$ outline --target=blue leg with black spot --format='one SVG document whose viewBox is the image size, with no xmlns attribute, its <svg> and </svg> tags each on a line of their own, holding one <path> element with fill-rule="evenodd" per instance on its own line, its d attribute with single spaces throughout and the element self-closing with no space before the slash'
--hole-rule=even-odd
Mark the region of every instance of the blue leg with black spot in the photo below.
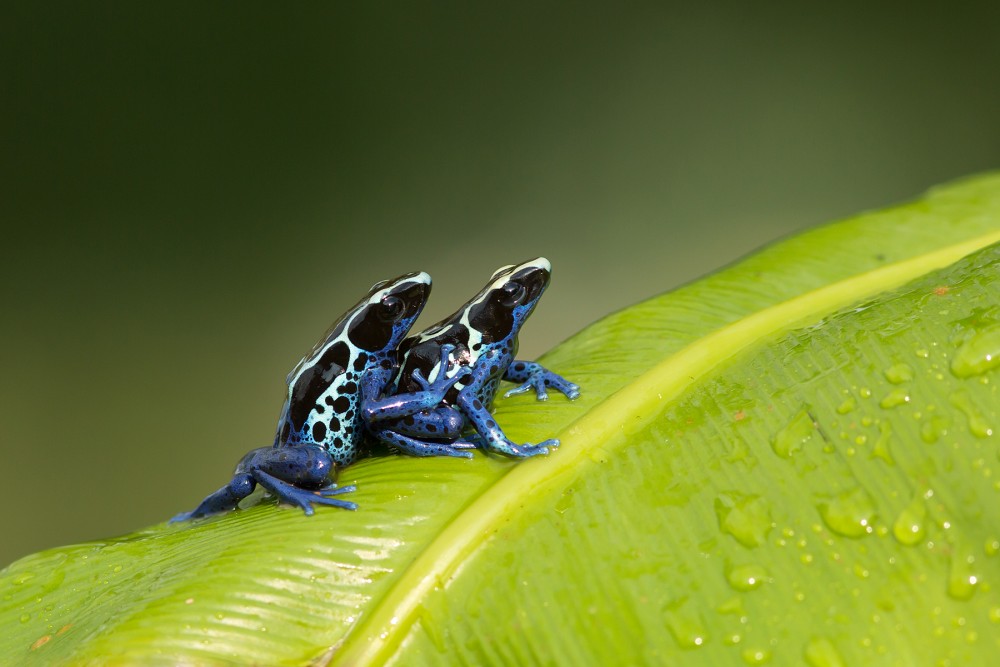
<svg viewBox="0 0 1000 667">
<path fill-rule="evenodd" d="M 432 442 L 420 440 L 406 436 L 387 428 L 374 431 L 373 435 L 381 441 L 407 454 L 418 457 L 441 456 L 447 456 L 461 458 L 472 458 L 472 452 L 467 450 L 476 446 L 463 441 L 447 442 Z"/>
<path fill-rule="evenodd" d="M 300 507 L 308 515 L 312 515 L 314 511 L 312 505 L 318 504 L 352 510 L 356 510 L 359 506 L 353 502 L 336 499 L 328 496 L 355 491 L 356 487 L 352 485 L 338 488 L 329 486 L 315 491 L 299 488 L 261 470 L 257 470 L 254 474 L 255 479 L 266 489 L 278 498 L 282 502 Z"/>
<path fill-rule="evenodd" d="M 454 440 L 461 436 L 466 426 L 465 416 L 458 410 L 449 406 L 440 406 L 432 410 L 425 411 L 394 421 L 387 429 L 413 438 L 424 439 L 431 439 Z"/>
<path fill-rule="evenodd" d="M 489 410 L 478 398 L 480 391 L 490 380 L 490 374 L 494 370 L 489 357 L 485 357 L 477 361 L 468 385 L 459 392 L 457 401 L 458 405 L 481 438 L 484 448 L 488 451 L 512 457 L 523 458 L 549 453 L 549 447 L 557 447 L 560 442 L 556 439 L 550 439 L 536 445 L 528 443 L 518 445 L 509 440 L 495 421 Z"/>
<path fill-rule="evenodd" d="M 366 425 L 371 429 L 380 422 L 403 419 L 420 412 L 430 410 L 442 402 L 445 396 L 454 385 L 469 375 L 470 369 L 464 366 L 458 369 L 452 378 L 447 377 L 449 353 L 455 348 L 451 344 L 441 346 L 441 360 L 434 382 L 426 381 L 418 370 L 412 376 L 423 390 L 384 397 L 379 396 L 383 389 L 375 380 L 363 382 L 361 412 Z"/>
<path fill-rule="evenodd" d="M 514 361 L 508 368 L 504 375 L 503 379 L 512 382 L 519 382 L 523 384 L 506 392 L 504 396 L 506 397 L 527 392 L 533 388 L 536 392 L 537 400 L 543 401 L 548 399 L 547 387 L 551 387 L 563 393 L 571 400 L 576 399 L 580 394 L 579 386 L 546 369 L 539 364 L 534 362 Z"/>
<path fill-rule="evenodd" d="M 329 484 L 328 478 L 334 467 L 331 456 L 322 448 L 313 446 L 277 447 L 258 448 L 245 455 L 238 465 L 235 473 L 229 484 L 205 498 L 195 510 L 175 516 L 170 522 L 177 522 L 206 516 L 234 509 L 242 499 L 251 494 L 258 483 L 282 501 L 301 507 L 307 515 L 313 514 L 312 503 L 354 510 L 358 506 L 352 502 L 334 499 L 327 497 L 357 490 L 353 485 L 338 488 L 335 484 Z"/>
</svg>

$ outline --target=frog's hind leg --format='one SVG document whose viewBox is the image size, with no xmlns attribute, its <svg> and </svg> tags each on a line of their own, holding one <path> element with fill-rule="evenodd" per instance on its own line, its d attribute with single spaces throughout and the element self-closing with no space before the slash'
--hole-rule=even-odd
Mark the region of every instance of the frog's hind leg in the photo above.
<svg viewBox="0 0 1000 667">
<path fill-rule="evenodd" d="M 194 511 L 179 514 L 170 519 L 170 523 L 180 522 L 186 520 L 199 518 L 218 513 L 229 511 L 235 508 L 242 499 L 250 495 L 256 487 L 256 482 L 252 474 L 248 472 L 239 472 L 233 476 L 232 480 L 225 486 L 205 498 Z"/>
<path fill-rule="evenodd" d="M 437 456 L 446 456 L 462 458 L 472 458 L 472 452 L 465 450 L 475 448 L 474 444 L 462 441 L 448 442 L 429 442 L 410 437 L 386 428 L 373 431 L 373 435 L 381 441 L 407 454 L 420 457 Z"/>
<path fill-rule="evenodd" d="M 343 487 L 328 487 L 315 491 L 300 488 L 281 480 L 274 476 L 262 470 L 256 470 L 253 474 L 257 482 L 283 502 L 300 507 L 308 515 L 312 515 L 314 511 L 312 505 L 318 504 L 352 510 L 356 510 L 359 506 L 353 502 L 336 499 L 328 496 L 355 491 L 356 487 L 352 485 Z"/>
<path fill-rule="evenodd" d="M 440 406 L 435 409 L 421 412 L 401 418 L 386 426 L 386 428 L 396 433 L 418 439 L 426 439 L 457 440 L 462 434 L 466 425 L 465 417 L 460 411 L 448 406 Z"/>
</svg>

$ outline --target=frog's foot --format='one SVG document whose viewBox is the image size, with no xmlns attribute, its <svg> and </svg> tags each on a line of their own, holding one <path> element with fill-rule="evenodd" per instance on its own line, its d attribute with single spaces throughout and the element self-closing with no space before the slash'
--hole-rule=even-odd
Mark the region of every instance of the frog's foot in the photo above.
<svg viewBox="0 0 1000 667">
<path fill-rule="evenodd" d="M 353 485 L 339 488 L 325 487 L 319 491 L 315 491 L 299 488 L 281 480 L 261 470 L 257 470 L 252 473 L 258 483 L 274 495 L 282 502 L 300 507 L 308 515 L 312 515 L 314 511 L 312 505 L 316 504 L 337 507 L 355 511 L 358 507 L 356 503 L 332 498 L 328 496 L 357 490 Z"/>
<path fill-rule="evenodd" d="M 325 496 L 339 495 L 344 493 L 355 492 L 358 488 L 353 484 L 341 487 L 334 483 L 328 485 L 315 491 L 315 493 Z"/>
<path fill-rule="evenodd" d="M 558 447 L 560 443 L 558 439 L 550 439 L 537 444 L 526 443 L 518 445 L 504 438 L 502 441 L 491 441 L 487 438 L 485 448 L 492 453 L 498 453 L 513 458 L 527 458 L 539 455 L 545 455 L 549 454 L 549 448 L 554 448 Z"/>
<path fill-rule="evenodd" d="M 253 476 L 247 472 L 239 472 L 233 476 L 232 480 L 225 486 L 205 498 L 195 510 L 179 514 L 170 519 L 169 523 L 173 523 L 200 518 L 234 509 L 242 499 L 250 495 L 256 486 L 256 482 Z"/>
<path fill-rule="evenodd" d="M 486 452 L 497 453 L 516 458 L 523 458 L 548 454 L 550 447 L 558 447 L 559 441 L 555 439 L 550 439 L 536 445 L 528 443 L 519 445 L 512 442 L 504 433 L 488 409 L 476 396 L 479 386 L 475 385 L 475 375 L 473 384 L 467 387 L 459 393 L 457 401 L 458 405 L 476 431 L 476 438 L 481 442 L 481 446 Z"/>
<path fill-rule="evenodd" d="M 442 356 L 433 383 L 426 380 L 419 368 L 413 371 L 412 378 L 421 388 L 425 392 L 437 398 L 435 404 L 441 402 L 454 385 L 471 374 L 472 370 L 467 366 L 460 366 L 452 377 L 447 376 L 448 364 L 448 355 L 455 346 L 448 344 L 442 346 Z"/>
<path fill-rule="evenodd" d="M 507 391 L 503 396 L 508 397 L 527 392 L 533 388 L 536 392 L 537 400 L 543 401 L 548 399 L 547 387 L 551 387 L 563 393 L 571 400 L 576 399 L 580 394 L 579 386 L 546 369 L 537 363 L 516 361 L 509 366 L 504 376 L 505 380 L 513 382 L 522 382 L 519 386 Z"/>
<path fill-rule="evenodd" d="M 428 382 L 419 369 L 413 371 L 412 378 L 420 387 L 419 391 L 409 392 L 378 398 L 365 399 L 362 403 L 361 411 L 364 422 L 372 430 L 381 422 L 413 417 L 416 413 L 431 411 L 439 405 L 454 385 L 468 376 L 472 372 L 466 365 L 458 369 L 453 377 L 447 377 L 447 353 L 441 357 L 444 361 L 437 371 L 434 382 Z M 448 348 L 453 349 L 451 345 L 443 345 L 442 349 Z"/>
<path fill-rule="evenodd" d="M 473 458 L 472 452 L 466 450 L 470 448 L 464 441 L 457 445 L 453 442 L 429 442 L 407 436 L 388 429 L 383 429 L 373 434 L 381 441 L 407 454 L 420 457 L 437 456 L 447 456 L 459 458 Z M 475 448 L 473 444 L 471 448 Z"/>
</svg>

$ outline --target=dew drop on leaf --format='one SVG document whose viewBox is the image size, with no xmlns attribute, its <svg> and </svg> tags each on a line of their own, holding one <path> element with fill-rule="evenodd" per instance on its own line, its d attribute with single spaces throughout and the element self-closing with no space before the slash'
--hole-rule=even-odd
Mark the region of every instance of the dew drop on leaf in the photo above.
<svg viewBox="0 0 1000 667">
<path fill-rule="evenodd" d="M 988 613 L 988 617 L 990 622 L 996 624 L 1000 624 L 1000 606 L 994 606 L 989 609 Z"/>
<path fill-rule="evenodd" d="M 665 611 L 665 617 L 669 631 L 680 648 L 685 649 L 697 649 L 704 645 L 707 637 L 704 624 L 697 612 L 688 612 L 684 610 L 686 599 L 668 605 Z"/>
<path fill-rule="evenodd" d="M 788 424 L 775 435 L 771 442 L 772 448 L 777 455 L 783 458 L 790 458 L 792 454 L 798 452 L 807 441 L 811 439 L 816 430 L 814 422 L 807 409 L 803 408 L 790 420 Z"/>
<path fill-rule="evenodd" d="M 899 406 L 909 402 L 910 398 L 908 390 L 901 387 L 890 391 L 880 402 L 880 407 L 887 409 Z"/>
<path fill-rule="evenodd" d="M 769 507 L 766 500 L 756 495 L 748 495 L 733 491 L 721 493 L 715 500 L 715 509 L 721 531 L 731 535 L 744 546 L 752 548 L 763 544 L 772 526 Z"/>
<path fill-rule="evenodd" d="M 729 568 L 726 574 L 727 581 L 733 589 L 743 592 L 751 591 L 759 587 L 763 582 L 767 574 L 766 570 L 758 564 L 744 564 Z"/>
<path fill-rule="evenodd" d="M 913 369 L 908 364 L 902 363 L 898 363 L 884 370 L 884 375 L 889 382 L 893 384 L 901 384 L 905 382 L 911 381 L 914 377 Z"/>
<path fill-rule="evenodd" d="M 977 570 L 975 556 L 971 549 L 966 544 L 958 543 L 954 547 L 950 557 L 950 565 L 947 591 L 949 596 L 957 600 L 969 600 L 975 592 L 980 580 Z"/>
<path fill-rule="evenodd" d="M 932 444 L 948 434 L 948 429 L 950 425 L 950 421 L 947 417 L 941 416 L 935 416 L 923 422 L 920 432 L 921 439 L 928 444 Z"/>
<path fill-rule="evenodd" d="M 988 556 L 993 556 L 1000 552 L 1000 540 L 991 537 L 986 540 L 984 544 L 984 553 Z"/>
<path fill-rule="evenodd" d="M 906 546 L 912 546 L 918 543 L 924 538 L 926 531 L 926 518 L 927 510 L 922 495 L 918 492 L 910 502 L 901 512 L 893 524 L 893 533 L 897 541 Z"/>
<path fill-rule="evenodd" d="M 762 665 L 767 663 L 771 657 L 770 651 L 761 648 L 749 647 L 741 651 L 741 656 L 747 665 Z"/>
<path fill-rule="evenodd" d="M 961 390 L 952 394 L 949 400 L 952 405 L 964 413 L 968 421 L 969 431 L 977 437 L 984 438 L 992 435 L 993 430 L 973 402 L 969 393 L 965 390 Z"/>
<path fill-rule="evenodd" d="M 806 661 L 810 667 L 847 667 L 845 662 L 836 648 L 830 640 L 824 637 L 810 639 L 804 649 L 804 656 Z"/>
<path fill-rule="evenodd" d="M 952 360 L 951 370 L 954 375 L 960 378 L 964 378 L 984 373 L 1000 364 L 1000 325 L 993 325 L 980 330 L 967 339 L 958 349 Z"/>
<path fill-rule="evenodd" d="M 848 396 L 836 409 L 837 413 L 842 415 L 847 414 L 854 410 L 856 407 L 856 401 L 853 396 Z"/>
<path fill-rule="evenodd" d="M 869 495 L 861 487 L 855 487 L 819 504 L 818 509 L 823 520 L 832 532 L 843 536 L 854 538 L 862 537 L 872 532 L 872 522 L 875 513 L 874 506 Z"/>
<path fill-rule="evenodd" d="M 873 447 L 871 454 L 871 458 L 878 458 L 890 465 L 894 465 L 894 461 L 889 446 L 892 434 L 891 422 L 883 421 L 879 425 L 879 437 Z"/>
</svg>

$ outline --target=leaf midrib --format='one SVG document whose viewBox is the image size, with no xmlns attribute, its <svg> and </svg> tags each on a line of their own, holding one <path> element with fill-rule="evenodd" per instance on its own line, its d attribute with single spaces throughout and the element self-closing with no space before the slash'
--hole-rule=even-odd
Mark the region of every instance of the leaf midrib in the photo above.
<svg viewBox="0 0 1000 667">
<path fill-rule="evenodd" d="M 536 498 L 556 487 L 552 482 L 580 470 L 592 457 L 598 447 L 607 453 L 625 444 L 627 434 L 644 428 L 667 404 L 715 368 L 766 337 L 810 321 L 948 265 L 977 250 L 1000 241 L 1000 230 L 853 276 L 800 295 L 737 320 L 684 347 L 601 402 L 558 434 L 563 443 L 557 454 L 546 459 L 522 462 L 472 501 L 441 532 L 408 567 L 381 600 L 351 630 L 331 658 L 338 663 L 354 665 L 386 663 L 415 620 L 422 600 L 434 589 L 445 585 L 509 514 L 529 496 Z"/>
</svg>

